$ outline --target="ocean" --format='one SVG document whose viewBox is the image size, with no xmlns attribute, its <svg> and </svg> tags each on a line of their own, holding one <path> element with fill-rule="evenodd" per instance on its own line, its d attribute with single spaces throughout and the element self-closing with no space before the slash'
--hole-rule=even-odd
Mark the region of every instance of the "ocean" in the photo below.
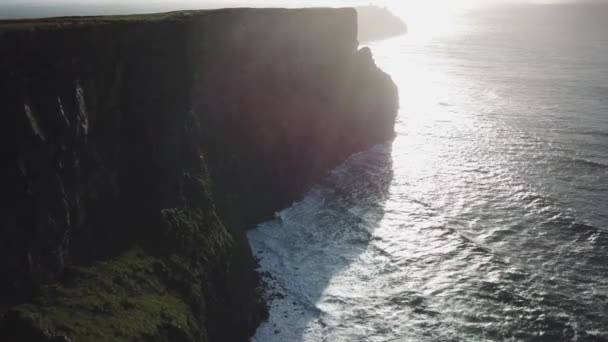
<svg viewBox="0 0 608 342">
<path fill-rule="evenodd" d="M 449 29 L 429 35 L 415 33 L 370 44 L 378 65 L 392 76 L 400 90 L 401 106 L 394 141 L 352 156 L 300 200 L 248 234 L 267 287 L 267 295 L 271 308 L 270 319 L 259 328 L 252 342 L 337 341 L 608 341 L 608 4 L 566 4 L 517 4 L 474 9 L 455 15 Z"/>
</svg>

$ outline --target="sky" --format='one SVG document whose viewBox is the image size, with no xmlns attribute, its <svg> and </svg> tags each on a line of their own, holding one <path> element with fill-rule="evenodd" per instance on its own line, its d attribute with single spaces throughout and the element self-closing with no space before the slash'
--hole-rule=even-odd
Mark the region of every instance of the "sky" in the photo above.
<svg viewBox="0 0 608 342">
<path fill-rule="evenodd" d="M 42 5 L 65 4 L 89 4 L 94 5 L 124 3 L 135 4 L 163 3 L 165 4 L 178 3 L 199 4 L 203 5 L 210 4 L 214 5 L 219 4 L 230 6 L 295 6 L 299 7 L 308 6 L 350 6 L 356 4 L 368 4 L 372 3 L 378 5 L 404 3 L 408 5 L 415 3 L 429 3 L 447 5 L 454 4 L 457 6 L 464 4 L 498 2 L 515 2 L 519 1 L 532 2 L 561 2 L 569 0 L 307 0 L 221 0 L 122 0 L 2 0 L 0 3 L 4 5 L 15 4 L 38 4 Z"/>
<path fill-rule="evenodd" d="M 0 0 L 0 19 L 52 16 L 78 15 L 117 14 L 160 12 L 174 10 L 187 9 L 231 7 L 318 7 L 326 6 L 343 7 L 372 4 L 380 6 L 387 6 L 397 14 L 402 16 L 409 24 L 413 21 L 427 22 L 431 20 L 440 24 L 451 13 L 481 6 L 494 5 L 500 3 L 514 3 L 519 2 L 550 3 L 582 0 L 306 0 L 146 0 Z M 585 0 L 596 2 L 608 0 Z"/>
<path fill-rule="evenodd" d="M 182 9 L 232 7 L 318 7 L 326 6 L 343 7 L 372 4 L 380 6 L 388 6 L 396 12 L 409 13 L 419 13 L 433 10 L 437 13 L 437 9 L 446 10 L 453 7 L 459 7 L 482 0 L 164 0 L 0 0 L 0 19 L 19 17 L 104 14 L 121 14 L 137 12 L 141 13 L 148 12 L 158 12 Z M 499 0 L 484 0 L 494 2 Z M 7 9 L 8 8 L 12 9 L 12 14 Z"/>
</svg>

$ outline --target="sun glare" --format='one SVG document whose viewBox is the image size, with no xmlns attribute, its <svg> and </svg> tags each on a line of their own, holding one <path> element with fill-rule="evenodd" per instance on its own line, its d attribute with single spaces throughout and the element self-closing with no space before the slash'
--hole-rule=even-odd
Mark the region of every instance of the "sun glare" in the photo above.
<svg viewBox="0 0 608 342">
<path fill-rule="evenodd" d="M 409 34 L 413 36 L 424 37 L 434 36 L 438 34 L 444 34 L 455 30 L 455 20 L 456 16 L 470 8 L 479 1 L 471 0 L 458 0 L 454 1 L 440 0 L 429 0 L 425 1 L 417 0 L 387 0 L 382 3 L 387 6 L 398 15 L 402 17 L 408 25 Z"/>
</svg>

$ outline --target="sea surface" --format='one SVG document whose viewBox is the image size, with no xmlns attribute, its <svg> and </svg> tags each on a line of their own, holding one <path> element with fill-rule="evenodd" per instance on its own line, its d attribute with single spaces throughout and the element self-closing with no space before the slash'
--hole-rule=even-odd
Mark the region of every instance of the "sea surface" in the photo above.
<svg viewBox="0 0 608 342">
<path fill-rule="evenodd" d="M 563 4 L 559 5 L 514 5 L 471 10 L 456 15 L 447 30 L 429 35 L 415 33 L 371 44 L 378 65 L 391 75 L 400 88 L 401 104 L 394 141 L 353 156 L 296 203 L 250 232 L 249 239 L 267 283 L 271 308 L 270 319 L 260 327 L 252 341 L 267 342 L 328 341 L 608 341 L 608 5 Z"/>
</svg>

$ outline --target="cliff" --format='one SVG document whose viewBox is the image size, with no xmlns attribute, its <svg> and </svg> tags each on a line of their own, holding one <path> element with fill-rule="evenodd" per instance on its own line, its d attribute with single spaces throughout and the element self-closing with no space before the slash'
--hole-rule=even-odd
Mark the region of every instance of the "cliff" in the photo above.
<svg viewBox="0 0 608 342">
<path fill-rule="evenodd" d="M 391 138 L 398 104 L 396 87 L 388 76 L 376 67 L 369 49 L 358 50 L 356 14 L 352 9 L 229 9 L 139 16 L 66 18 L 32 21 L 8 21 L 0 23 L 0 132 L 3 161 L 0 181 L 0 341 L 246 341 L 266 314 L 251 252 L 244 231 L 288 205 L 350 154 Z"/>
</svg>

